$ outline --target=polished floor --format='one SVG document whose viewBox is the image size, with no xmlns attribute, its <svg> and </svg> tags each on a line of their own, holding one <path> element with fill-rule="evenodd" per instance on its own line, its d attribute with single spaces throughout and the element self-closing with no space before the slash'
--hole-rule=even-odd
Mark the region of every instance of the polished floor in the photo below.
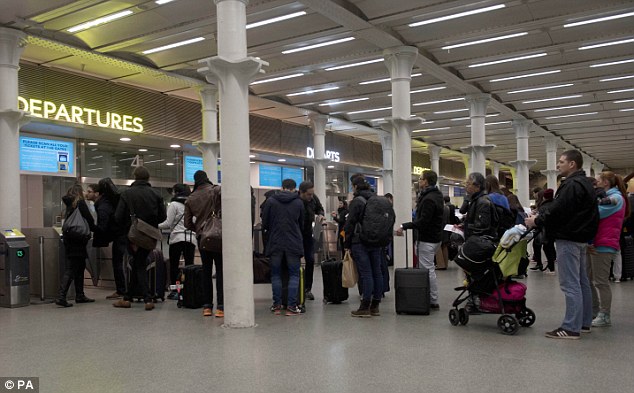
<svg viewBox="0 0 634 393">
<path fill-rule="evenodd" d="M 19 309 L 0 309 L 0 376 L 34 376 L 40 378 L 40 391 L 60 393 L 119 392 L 333 392 L 391 392 L 596 392 L 634 392 L 632 365 L 634 350 L 634 281 L 612 284 L 613 296 L 612 327 L 597 328 L 577 341 L 546 339 L 543 332 L 559 327 L 565 304 L 556 277 L 532 272 L 526 280 L 528 305 L 538 316 L 532 328 L 523 328 L 514 336 L 501 335 L 497 327 L 495 315 L 472 316 L 467 326 L 451 326 L 446 315 L 462 275 L 453 263 L 447 271 L 438 272 L 441 291 L 441 310 L 429 316 L 395 315 L 393 294 L 389 294 L 382 306 L 382 316 L 365 319 L 351 318 L 348 313 L 358 305 L 357 289 L 350 290 L 350 301 L 340 305 L 322 305 L 320 269 L 315 270 L 315 301 L 309 302 L 307 314 L 295 317 L 275 316 L 270 313 L 270 285 L 256 285 L 256 329 L 225 329 L 220 319 L 202 317 L 202 310 L 178 309 L 174 301 L 166 301 L 151 312 L 144 311 L 140 302 L 129 309 L 116 309 L 104 298 L 110 291 L 95 289 L 86 291 L 98 301 L 61 310 L 54 305 L 33 305 Z"/>
</svg>

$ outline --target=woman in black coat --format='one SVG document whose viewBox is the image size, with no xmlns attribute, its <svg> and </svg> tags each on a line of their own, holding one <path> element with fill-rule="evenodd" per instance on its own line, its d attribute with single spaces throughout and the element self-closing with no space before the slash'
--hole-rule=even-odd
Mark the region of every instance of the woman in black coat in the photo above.
<svg viewBox="0 0 634 393">
<path fill-rule="evenodd" d="M 66 296 L 72 282 L 74 281 L 76 296 L 75 303 L 82 303 L 94 302 L 94 300 L 87 297 L 84 292 L 84 272 L 86 265 L 86 259 L 88 256 L 86 247 L 89 240 L 90 236 L 83 238 L 75 238 L 68 236 L 64 236 L 63 240 L 65 248 L 66 258 L 66 262 L 65 271 L 60 284 L 59 295 L 55 302 L 58 306 L 69 307 L 73 305 L 66 300 Z M 83 189 L 80 184 L 76 184 L 68 190 L 66 195 L 62 199 L 66 207 L 65 219 L 68 219 L 77 208 L 81 215 L 87 222 L 92 231 L 95 226 L 93 218 L 85 201 Z"/>
</svg>

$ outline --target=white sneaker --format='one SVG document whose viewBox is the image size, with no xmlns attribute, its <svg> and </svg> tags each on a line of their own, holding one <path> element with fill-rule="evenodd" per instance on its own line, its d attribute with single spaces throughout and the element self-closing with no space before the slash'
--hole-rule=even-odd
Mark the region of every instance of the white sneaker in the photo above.
<svg viewBox="0 0 634 393">
<path fill-rule="evenodd" d="M 615 278 L 614 281 L 616 283 L 620 283 L 621 282 L 620 278 Z"/>
<path fill-rule="evenodd" d="M 592 327 L 606 327 L 611 325 L 611 322 L 609 314 L 601 312 L 599 312 L 599 313 L 595 319 L 593 319 L 592 323 Z"/>
</svg>

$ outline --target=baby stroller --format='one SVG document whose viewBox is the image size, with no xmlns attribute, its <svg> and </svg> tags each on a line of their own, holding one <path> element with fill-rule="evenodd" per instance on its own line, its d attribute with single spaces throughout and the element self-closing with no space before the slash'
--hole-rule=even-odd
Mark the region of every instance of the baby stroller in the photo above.
<svg viewBox="0 0 634 393">
<path fill-rule="evenodd" d="M 526 257 L 527 242 L 532 238 L 532 232 L 521 226 L 516 226 L 505 233 L 499 245 L 495 244 L 494 239 L 486 236 L 469 238 L 461 248 L 455 261 L 466 273 L 465 285 L 454 289 L 461 292 L 453 303 L 453 308 L 449 312 L 449 321 L 453 326 L 462 325 L 467 325 L 470 315 L 475 315 L 483 313 L 494 314 L 502 314 L 498 319 L 497 324 L 503 334 L 512 335 L 519 331 L 519 326 L 528 327 L 534 324 L 536 317 L 534 312 L 526 306 L 526 286 L 509 278 L 517 274 L 520 261 Z M 463 302 L 467 302 L 466 307 L 458 308 Z"/>
</svg>

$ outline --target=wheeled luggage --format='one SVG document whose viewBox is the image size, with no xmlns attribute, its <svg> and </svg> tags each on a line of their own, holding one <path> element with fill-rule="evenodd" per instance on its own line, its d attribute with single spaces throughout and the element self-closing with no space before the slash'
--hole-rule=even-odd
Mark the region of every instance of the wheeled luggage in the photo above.
<svg viewBox="0 0 634 393">
<path fill-rule="evenodd" d="M 348 288 L 344 288 L 342 284 L 342 278 L 343 262 L 335 258 L 329 258 L 321 262 L 322 277 L 323 281 L 323 303 L 333 303 L 338 304 L 348 299 L 349 295 Z"/>
<path fill-rule="evenodd" d="M 204 274 L 202 265 L 189 265 L 182 267 L 180 275 L 180 283 L 182 287 L 181 291 L 182 301 L 179 299 L 177 306 L 195 309 L 202 307 L 204 303 L 203 292 L 203 284 Z"/>
<path fill-rule="evenodd" d="M 621 280 L 634 279 L 634 238 L 631 236 L 624 236 L 621 245 L 622 269 Z"/>
<path fill-rule="evenodd" d="M 167 276 L 167 270 L 166 263 L 163 257 L 162 251 L 155 249 L 149 253 L 147 260 L 147 265 L 146 269 L 148 276 L 148 285 L 152 298 L 155 302 L 159 299 L 164 302 L 165 298 L 165 292 Z M 132 288 L 134 293 L 132 293 L 131 297 L 139 301 L 144 301 L 144 295 L 140 293 L 139 287 L 136 284 L 136 277 L 133 273 L 130 261 L 131 256 L 127 254 L 128 255 L 124 270 L 126 277 L 126 283 L 128 287 L 128 291 Z"/>
<path fill-rule="evenodd" d="M 271 283 L 271 272 L 270 259 L 261 254 L 254 252 L 253 257 L 253 272 L 254 284 L 258 284 Z"/>
<path fill-rule="evenodd" d="M 305 303 L 305 295 L 304 272 L 304 267 L 300 266 L 299 284 L 298 289 L 297 302 L 297 306 L 303 314 L 306 310 Z M 289 275 L 287 267 L 284 261 L 282 268 L 282 305 L 285 309 L 288 305 L 288 293 Z"/>
<path fill-rule="evenodd" d="M 410 314 L 429 315 L 430 311 L 430 292 L 429 271 L 424 268 L 409 268 L 408 263 L 409 260 L 408 251 L 407 231 L 405 231 L 406 255 L 406 268 L 399 268 L 395 269 L 395 277 L 394 281 L 395 293 L 395 308 L 397 314 Z"/>
</svg>

